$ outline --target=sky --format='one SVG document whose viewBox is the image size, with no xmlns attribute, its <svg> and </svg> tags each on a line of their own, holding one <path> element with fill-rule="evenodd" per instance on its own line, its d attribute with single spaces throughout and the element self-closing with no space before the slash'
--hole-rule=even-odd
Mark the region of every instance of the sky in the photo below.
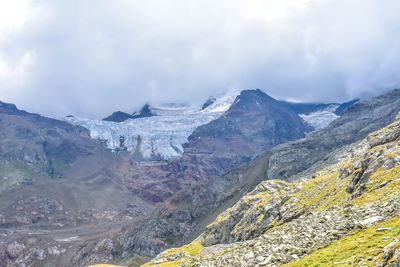
<svg viewBox="0 0 400 267">
<path fill-rule="evenodd" d="M 225 92 L 259 88 L 276 98 L 295 101 L 316 102 L 341 102 L 356 98 L 364 98 L 377 95 L 400 86 L 400 1 L 394 0 L 148 0 L 0 0 L 0 101 L 14 103 L 18 106 L 29 111 L 53 116 L 74 115 L 93 118 L 101 118 L 117 110 L 132 112 L 145 103 L 185 102 L 199 104 L 211 96 L 219 95 Z"/>
</svg>

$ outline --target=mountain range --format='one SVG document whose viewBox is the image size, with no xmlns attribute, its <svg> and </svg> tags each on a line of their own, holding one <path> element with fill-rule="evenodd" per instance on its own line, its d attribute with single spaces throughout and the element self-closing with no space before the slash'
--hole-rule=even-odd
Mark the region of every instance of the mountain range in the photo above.
<svg viewBox="0 0 400 267">
<path fill-rule="evenodd" d="M 368 178 L 375 175 L 381 167 L 392 172 L 398 162 L 395 155 L 392 160 L 382 154 L 395 153 L 398 129 L 396 122 L 389 127 L 387 132 L 378 130 L 392 123 L 400 110 L 400 89 L 368 100 L 356 100 L 341 104 L 292 103 L 277 100 L 257 89 L 210 99 L 201 106 L 170 104 L 155 107 L 146 104 L 138 113 L 116 112 L 101 121 L 70 116 L 60 119 L 49 118 L 19 110 L 15 105 L 0 102 L 0 236 L 0 267 L 24 264 L 31 266 L 84 266 L 96 263 L 117 263 L 134 266 L 146 262 L 167 248 L 184 245 L 181 249 L 169 250 L 161 254 L 149 264 L 186 263 L 190 266 L 220 266 L 242 261 L 251 266 L 265 261 L 267 265 L 289 263 L 312 254 L 303 247 L 289 255 L 278 251 L 267 261 L 269 255 L 257 254 L 256 248 L 265 249 L 265 241 L 282 235 L 290 226 L 299 228 L 305 222 L 315 223 L 322 215 L 333 217 L 336 213 L 328 214 L 332 201 L 344 196 L 322 190 L 346 191 L 346 203 L 354 202 L 373 186 Z M 379 198 L 374 207 L 377 213 L 386 202 L 393 206 L 396 202 L 396 180 L 381 178 L 391 186 L 381 188 L 394 190 L 393 201 Z M 329 236 L 312 247 L 317 250 L 341 238 L 349 232 L 342 232 L 333 239 Z M 316 195 L 323 195 L 314 202 L 305 189 L 314 187 L 314 180 L 319 188 Z M 397 217 L 396 213 L 378 214 L 382 219 L 373 223 L 385 223 Z M 371 157 L 376 166 L 366 179 L 366 160 Z M 264 240 L 263 234 L 271 229 L 277 230 Z M 365 206 L 354 206 L 352 212 L 362 210 Z M 372 155 L 367 151 L 381 145 Z M 211 260 L 221 252 L 221 260 Z M 372 223 L 359 228 L 367 231 Z M 324 230 L 334 231 L 330 223 Z M 302 205 L 301 209 L 294 206 L 293 201 Z M 341 198 L 337 206 L 345 205 Z M 236 251 L 233 256 L 225 251 Z M 360 220 L 369 218 L 364 214 Z"/>
</svg>

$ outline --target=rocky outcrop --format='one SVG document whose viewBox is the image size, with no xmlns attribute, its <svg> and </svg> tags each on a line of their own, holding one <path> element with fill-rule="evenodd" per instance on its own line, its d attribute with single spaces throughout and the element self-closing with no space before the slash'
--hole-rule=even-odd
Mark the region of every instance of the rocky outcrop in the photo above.
<svg viewBox="0 0 400 267">
<path fill-rule="evenodd" d="M 140 110 L 140 111 L 132 113 L 132 115 L 121 111 L 118 111 L 113 113 L 109 116 L 101 120 L 105 121 L 118 122 L 118 123 L 123 122 L 129 119 L 135 119 L 148 117 L 157 116 L 152 111 L 149 104 L 145 104 Z"/>
<path fill-rule="evenodd" d="M 212 97 L 210 97 L 202 106 L 201 110 L 203 110 L 212 105 L 216 100 L 216 98 Z"/>
<path fill-rule="evenodd" d="M 133 116 L 127 113 L 120 111 L 116 111 L 118 112 L 114 112 L 109 116 L 101 120 L 105 121 L 120 122 L 126 121 L 128 119 L 132 119 L 133 117 Z"/>
<path fill-rule="evenodd" d="M 204 232 L 196 240 L 201 248 L 196 253 L 188 254 L 185 247 L 165 251 L 145 266 L 155 266 L 168 263 L 174 266 L 285 266 L 331 265 L 376 266 L 398 266 L 399 261 L 400 217 L 400 153 L 399 145 L 400 139 L 400 119 L 392 124 L 341 150 L 330 156 L 342 159 L 340 161 L 319 170 L 310 177 L 301 178 L 295 182 L 289 183 L 277 180 L 264 181 L 232 207 L 219 215 L 215 221 L 207 226 Z M 354 190 L 347 190 L 350 184 Z"/>
</svg>

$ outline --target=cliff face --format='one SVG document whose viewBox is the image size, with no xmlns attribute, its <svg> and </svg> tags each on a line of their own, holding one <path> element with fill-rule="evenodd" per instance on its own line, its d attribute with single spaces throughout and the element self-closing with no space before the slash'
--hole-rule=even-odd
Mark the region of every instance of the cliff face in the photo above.
<svg viewBox="0 0 400 267">
<path fill-rule="evenodd" d="M 400 123 L 399 116 L 397 120 L 388 126 L 369 135 L 361 141 L 334 152 L 326 160 L 326 164 L 319 164 L 313 174 L 304 173 L 304 177 L 298 177 L 296 182 L 290 183 L 279 180 L 269 180 L 261 182 L 254 190 L 240 199 L 236 204 L 219 215 L 216 220 L 207 226 L 202 234 L 194 241 L 188 245 L 162 252 L 146 266 L 227 266 L 285 266 L 329 266 L 333 265 L 342 266 L 349 264 L 354 266 L 399 266 L 400 262 Z"/>
</svg>

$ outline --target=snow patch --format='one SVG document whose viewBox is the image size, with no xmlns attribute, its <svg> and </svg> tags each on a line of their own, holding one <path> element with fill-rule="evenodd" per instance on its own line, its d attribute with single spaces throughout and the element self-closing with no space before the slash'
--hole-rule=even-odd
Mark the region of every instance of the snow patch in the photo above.
<svg viewBox="0 0 400 267">
<path fill-rule="evenodd" d="M 319 129 L 324 128 L 329 125 L 332 121 L 340 117 L 334 113 L 339 106 L 340 105 L 331 105 L 326 108 L 322 110 L 317 111 L 307 114 L 299 114 L 300 117 L 308 124 L 316 129 Z"/>
</svg>

